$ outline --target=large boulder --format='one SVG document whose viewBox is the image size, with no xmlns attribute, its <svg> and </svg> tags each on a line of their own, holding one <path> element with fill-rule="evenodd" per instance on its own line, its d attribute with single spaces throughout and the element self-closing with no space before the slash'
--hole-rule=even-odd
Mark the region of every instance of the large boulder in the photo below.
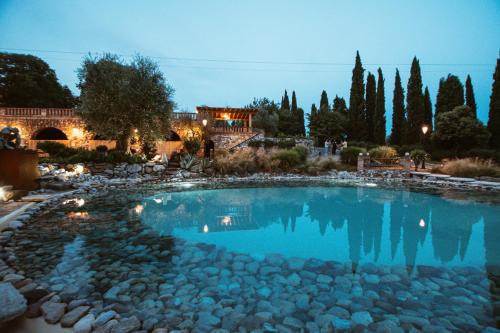
<svg viewBox="0 0 500 333">
<path fill-rule="evenodd" d="M 11 283 L 0 283 L 0 322 L 5 322 L 13 319 L 21 315 L 26 311 L 27 307 L 27 301 L 17 289 L 13 287 Z"/>
</svg>

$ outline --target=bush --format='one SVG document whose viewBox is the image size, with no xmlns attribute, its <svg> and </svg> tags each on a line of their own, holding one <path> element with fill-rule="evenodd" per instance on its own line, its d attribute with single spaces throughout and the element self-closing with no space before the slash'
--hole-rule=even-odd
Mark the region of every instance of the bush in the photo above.
<svg viewBox="0 0 500 333">
<path fill-rule="evenodd" d="M 290 149 L 294 147 L 295 147 L 296 143 L 297 142 L 293 139 L 284 139 L 278 141 L 277 146 L 282 149 Z"/>
<path fill-rule="evenodd" d="M 105 153 L 108 151 L 108 147 L 104 145 L 101 145 L 97 146 L 95 150 L 98 152 Z"/>
<path fill-rule="evenodd" d="M 399 156 L 403 156 L 407 153 L 409 153 L 414 150 L 420 149 L 422 150 L 425 148 L 421 145 L 419 144 L 415 144 L 413 145 L 408 145 L 398 146 L 394 146 L 394 147 L 397 151 L 399 155 Z"/>
<path fill-rule="evenodd" d="M 39 149 L 47 153 L 52 157 L 67 157 L 77 153 L 77 150 L 73 148 L 67 147 L 64 144 L 56 142 L 44 141 L 45 142 L 41 142 L 37 143 L 37 149 Z"/>
<path fill-rule="evenodd" d="M 394 158 L 398 157 L 398 153 L 397 153 L 396 149 L 393 148 L 389 146 L 380 146 L 375 148 L 374 148 L 369 151 L 370 156 L 374 157 L 375 158 Z"/>
<path fill-rule="evenodd" d="M 357 147 L 364 148 L 367 150 L 369 150 L 378 146 L 377 144 L 371 142 L 357 141 L 349 141 L 349 143 L 348 143 L 350 147 Z"/>
<path fill-rule="evenodd" d="M 302 145 L 297 145 L 299 146 L 295 146 L 292 150 L 296 151 L 299 155 L 302 162 L 305 162 L 307 159 L 309 152 L 308 148 Z"/>
<path fill-rule="evenodd" d="M 249 147 L 254 148 L 258 148 L 262 146 L 263 144 L 263 142 L 259 140 L 253 140 L 248 143 L 248 145 Z"/>
<path fill-rule="evenodd" d="M 297 166 L 301 163 L 301 157 L 297 151 L 292 149 L 290 150 L 280 150 L 276 151 L 272 157 L 272 159 L 278 161 L 279 163 L 278 165 L 281 170 L 286 171 L 287 171 Z"/>
<path fill-rule="evenodd" d="M 130 164 L 146 162 L 145 161 L 141 156 L 137 155 L 135 155 L 127 154 L 121 151 L 115 150 L 111 150 L 108 152 L 107 159 L 106 157 L 107 162 L 115 164 L 118 163 L 132 163 Z"/>
<path fill-rule="evenodd" d="M 491 159 L 492 160 L 498 163 L 500 163 L 500 151 L 497 151 L 492 149 L 476 148 L 477 149 L 472 149 L 460 154 L 460 157 L 467 158 L 465 157 L 478 158 L 485 160 Z"/>
<path fill-rule="evenodd" d="M 483 176 L 496 177 L 500 177 L 500 168 L 494 164 L 491 160 L 484 161 L 484 160 L 469 158 L 459 159 L 451 160 L 446 162 L 443 167 L 439 168 L 440 172 L 451 175 L 457 177 L 471 177 L 471 178 Z"/>
<path fill-rule="evenodd" d="M 183 169 L 190 171 L 195 171 L 195 169 L 199 167 L 200 163 L 200 162 L 195 156 L 188 154 L 187 154 L 183 156 L 180 161 L 180 167 Z"/>
<path fill-rule="evenodd" d="M 424 150 L 418 149 L 414 149 L 416 150 L 411 151 L 410 156 L 412 160 L 413 160 L 415 165 L 415 169 L 417 169 L 419 164 L 425 161 L 429 158 L 429 154 L 427 154 Z"/>
<path fill-rule="evenodd" d="M 360 153 L 365 153 L 366 151 L 367 150 L 361 147 L 350 146 L 343 149 L 342 150 L 340 154 L 341 159 L 342 163 L 352 165 L 356 165 L 357 163 L 358 157 Z"/>
<path fill-rule="evenodd" d="M 197 154 L 201 147 L 201 143 L 199 139 L 192 137 L 194 138 L 189 138 L 185 140 L 184 141 L 184 147 L 188 153 L 192 155 L 196 155 Z"/>
</svg>

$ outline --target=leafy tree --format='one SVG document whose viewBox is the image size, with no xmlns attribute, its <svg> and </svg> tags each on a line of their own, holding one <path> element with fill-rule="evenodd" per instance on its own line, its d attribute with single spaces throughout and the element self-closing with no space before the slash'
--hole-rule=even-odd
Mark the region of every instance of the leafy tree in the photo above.
<svg viewBox="0 0 500 333">
<path fill-rule="evenodd" d="M 376 86 L 375 77 L 372 73 L 368 73 L 366 85 L 366 121 L 367 135 L 366 139 L 370 142 L 374 142 L 374 120 L 376 104 Z"/>
<path fill-rule="evenodd" d="M 377 94 L 376 97 L 376 105 L 374 119 L 374 142 L 378 144 L 385 144 L 386 138 L 386 127 L 385 104 L 385 94 L 384 81 L 383 74 L 381 68 L 378 68 Z"/>
<path fill-rule="evenodd" d="M 435 111 L 435 116 L 436 120 L 438 115 L 442 113 L 451 111 L 457 106 L 464 105 L 464 91 L 463 86 L 458 77 L 453 75 L 449 74 L 446 79 L 442 77 L 440 80 L 438 92 L 436 100 Z M 436 130 L 438 126 L 436 122 Z"/>
<path fill-rule="evenodd" d="M 275 136 L 278 130 L 279 116 L 278 117 L 279 110 L 279 106 L 274 102 L 265 97 L 260 99 L 254 98 L 253 102 L 246 106 L 246 108 L 254 108 L 259 110 L 254 116 L 252 120 L 252 126 L 260 129 L 264 130 L 266 136 Z"/>
<path fill-rule="evenodd" d="M 497 61 L 495 72 L 493 76 L 493 80 L 492 91 L 490 98 L 489 112 L 488 129 L 491 134 L 491 138 L 489 142 L 491 147 L 499 149 L 500 147 L 500 57 Z"/>
<path fill-rule="evenodd" d="M 427 85 L 425 88 L 424 95 L 423 112 L 424 116 L 424 120 L 423 124 L 427 125 L 429 129 L 429 133 L 425 135 L 430 135 L 432 132 L 433 115 L 432 112 L 432 104 L 429 91 Z"/>
<path fill-rule="evenodd" d="M 420 141 L 421 133 L 421 127 L 424 122 L 423 107 L 422 80 L 420 67 L 418 59 L 414 57 L 411 67 L 410 76 L 408 83 L 407 94 L 407 143 L 412 144 L 418 143 Z"/>
<path fill-rule="evenodd" d="M 477 118 L 477 105 L 475 99 L 473 88 L 471 80 L 470 75 L 468 75 L 466 80 L 465 89 L 465 105 L 469 106 L 474 114 Z"/>
<path fill-rule="evenodd" d="M 338 97 L 337 94 L 333 101 L 333 108 L 332 106 L 333 112 L 338 112 L 344 116 L 346 119 L 348 116 L 348 111 L 346 103 L 344 98 Z"/>
<path fill-rule="evenodd" d="M 77 101 L 67 86 L 62 86 L 58 81 L 54 70 L 50 68 L 48 64 L 41 59 L 31 55 L 0 53 L 0 105 L 11 107 L 30 107 L 53 108 L 70 108 L 74 107 Z"/>
<path fill-rule="evenodd" d="M 348 136 L 350 140 L 361 141 L 366 138 L 366 117 L 364 112 L 365 108 L 364 89 L 364 70 L 360 58 L 359 51 L 357 51 L 356 56 L 355 65 L 352 74 L 352 82 L 350 92 L 349 111 L 349 115 Z"/>
<path fill-rule="evenodd" d="M 474 115 L 470 107 L 466 106 L 459 106 L 448 112 L 443 112 L 436 117 L 436 130 L 432 136 L 434 142 L 439 146 L 446 149 L 453 149 L 456 154 L 469 149 L 483 146 L 487 143 L 490 137 L 490 133 L 488 131 Z"/>
<path fill-rule="evenodd" d="M 391 144 L 396 145 L 401 145 L 406 144 L 405 135 L 406 119 L 405 115 L 404 96 L 404 91 L 401 82 L 399 71 L 396 69 L 395 81 L 395 85 L 393 95 L 393 104 L 392 123 L 392 127 L 390 139 Z"/>
<path fill-rule="evenodd" d="M 171 100 L 174 90 L 165 83 L 164 77 L 156 63 L 145 57 L 136 56 L 131 64 L 125 64 L 119 57 L 107 54 L 99 58 L 87 57 L 78 71 L 81 104 L 77 109 L 77 113 L 86 121 L 93 131 L 102 136 L 117 139 L 117 150 L 128 151 L 131 137 L 134 130 L 138 131 L 142 144 L 147 145 L 168 133 L 169 118 L 175 103 Z"/>
</svg>

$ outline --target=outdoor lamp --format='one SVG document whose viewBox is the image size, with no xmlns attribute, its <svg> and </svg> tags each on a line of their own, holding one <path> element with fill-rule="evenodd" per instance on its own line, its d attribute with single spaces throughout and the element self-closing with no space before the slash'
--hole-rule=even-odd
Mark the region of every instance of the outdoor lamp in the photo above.
<svg viewBox="0 0 500 333">
<path fill-rule="evenodd" d="M 424 135 L 427 133 L 428 129 L 429 129 L 427 125 L 423 125 L 422 128 L 421 128 Z"/>
<path fill-rule="evenodd" d="M 205 127 L 207 124 L 207 119 L 203 119 L 202 122 L 203 126 Z"/>
</svg>

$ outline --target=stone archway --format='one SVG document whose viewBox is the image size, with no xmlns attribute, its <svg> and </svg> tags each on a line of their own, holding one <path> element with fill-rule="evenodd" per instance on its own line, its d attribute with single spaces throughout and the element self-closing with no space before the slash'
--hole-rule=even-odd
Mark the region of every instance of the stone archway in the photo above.
<svg viewBox="0 0 500 333">
<path fill-rule="evenodd" d="M 33 133 L 31 139 L 34 140 L 40 140 L 38 141 L 45 140 L 50 141 L 54 140 L 58 141 L 63 140 L 68 140 L 68 138 L 66 134 L 61 130 L 55 127 L 45 127 L 38 130 Z"/>
</svg>

